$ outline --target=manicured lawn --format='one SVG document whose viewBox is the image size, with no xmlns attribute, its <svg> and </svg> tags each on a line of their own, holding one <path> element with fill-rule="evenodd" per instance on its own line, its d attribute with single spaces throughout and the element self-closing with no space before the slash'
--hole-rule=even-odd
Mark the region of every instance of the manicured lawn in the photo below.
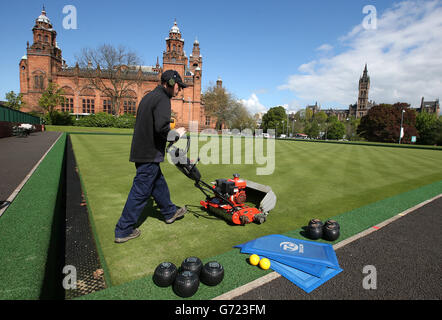
<svg viewBox="0 0 442 320">
<path fill-rule="evenodd" d="M 46 131 L 52 131 L 69 132 L 80 133 L 78 132 L 89 133 L 109 133 L 128 134 L 132 134 L 134 129 L 118 128 L 96 127 L 89 127 L 67 126 L 62 126 L 48 125 L 46 126 L 45 127 Z"/>
<path fill-rule="evenodd" d="M 286 141 L 276 141 L 276 168 L 272 175 L 256 176 L 256 168 L 264 165 L 200 164 L 199 169 L 205 182 L 210 182 L 217 178 L 230 178 L 233 173 L 239 173 L 241 177 L 271 186 L 278 198 L 277 204 L 264 225 L 231 226 L 223 220 L 209 216 L 199 208 L 199 201 L 204 199 L 204 195 L 194 187 L 193 183 L 168 162 L 162 163 L 162 169 L 168 183 L 173 200 L 178 206 L 187 205 L 190 212 L 181 220 L 167 226 L 160 218 L 159 211 L 153 201 L 146 207 L 140 228 L 142 232 L 141 238 L 119 245 L 114 243 L 114 228 L 120 216 L 135 174 L 135 166 L 128 161 L 131 141 L 131 135 L 83 135 L 72 134 L 71 137 L 77 162 L 85 188 L 93 221 L 113 284 L 118 285 L 150 274 L 161 261 L 170 261 L 178 264 L 185 258 L 192 255 L 205 259 L 230 250 L 233 246 L 267 234 L 281 234 L 304 226 L 313 217 L 323 219 L 438 181 L 442 179 L 442 155 L 441 151 L 367 146 Z"/>
</svg>

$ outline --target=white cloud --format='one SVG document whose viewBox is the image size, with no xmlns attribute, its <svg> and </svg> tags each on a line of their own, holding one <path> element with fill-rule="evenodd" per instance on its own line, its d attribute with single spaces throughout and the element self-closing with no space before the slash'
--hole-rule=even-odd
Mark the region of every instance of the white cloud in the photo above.
<svg viewBox="0 0 442 320">
<path fill-rule="evenodd" d="M 358 93 L 358 82 L 366 62 L 371 80 L 369 99 L 382 103 L 408 102 L 414 107 L 420 106 L 420 97 L 424 96 L 427 101 L 442 97 L 442 0 L 433 1 L 406 1 L 396 4 L 391 8 L 382 13 L 378 11 L 377 26 L 375 30 L 362 28 L 363 15 L 361 13 L 361 24 L 356 26 L 347 34 L 339 38 L 338 42 L 343 49 L 340 53 L 327 57 L 321 57 L 301 65 L 298 70 L 303 74 L 295 74 L 290 76 L 285 84 L 277 88 L 281 90 L 290 90 L 294 92 L 298 103 L 305 105 L 310 104 L 314 101 L 320 102 L 324 108 L 335 107 L 345 107 L 356 102 Z"/>
<path fill-rule="evenodd" d="M 329 44 L 324 44 L 322 45 L 317 48 L 316 47 L 316 51 L 320 51 L 325 52 L 331 51 L 333 48 L 334 47 Z"/>
<path fill-rule="evenodd" d="M 260 112 L 266 112 L 268 108 L 267 108 L 262 104 L 260 103 L 258 98 L 256 94 L 254 93 L 253 92 L 249 99 L 246 100 L 244 99 L 239 100 L 248 110 L 252 115 L 257 113 Z"/>
</svg>

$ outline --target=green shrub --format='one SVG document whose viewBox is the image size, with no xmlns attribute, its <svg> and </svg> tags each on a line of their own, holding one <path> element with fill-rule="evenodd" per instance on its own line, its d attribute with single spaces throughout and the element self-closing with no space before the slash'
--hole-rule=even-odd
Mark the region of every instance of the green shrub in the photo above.
<svg viewBox="0 0 442 320">
<path fill-rule="evenodd" d="M 135 126 L 135 116 L 131 114 L 122 114 L 124 115 L 117 116 L 115 119 L 115 127 L 120 128 L 134 128 Z"/>
<path fill-rule="evenodd" d="M 100 112 L 100 113 L 88 115 L 81 118 L 76 121 L 75 124 L 76 126 L 93 127 L 114 127 L 115 123 L 115 119 L 113 115 L 104 112 Z"/>
<path fill-rule="evenodd" d="M 73 125 L 74 119 L 73 121 L 73 116 L 70 115 L 69 112 L 61 112 L 56 110 L 52 112 L 45 115 L 44 118 L 45 123 L 49 125 L 63 125 L 68 126 Z"/>
</svg>

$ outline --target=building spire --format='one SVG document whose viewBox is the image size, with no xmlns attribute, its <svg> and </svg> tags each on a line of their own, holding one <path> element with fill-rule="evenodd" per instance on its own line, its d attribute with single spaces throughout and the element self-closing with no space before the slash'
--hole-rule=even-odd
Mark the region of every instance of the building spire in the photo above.
<svg viewBox="0 0 442 320">
<path fill-rule="evenodd" d="M 361 76 L 361 80 L 363 80 L 367 81 L 369 79 L 368 75 L 368 71 L 367 64 L 366 62 L 362 77 Z"/>
</svg>

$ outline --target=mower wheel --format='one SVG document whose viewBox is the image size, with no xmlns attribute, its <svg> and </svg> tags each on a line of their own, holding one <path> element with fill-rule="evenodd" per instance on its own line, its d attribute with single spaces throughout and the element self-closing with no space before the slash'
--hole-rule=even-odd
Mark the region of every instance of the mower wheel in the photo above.
<svg viewBox="0 0 442 320">
<path fill-rule="evenodd" d="M 256 222 L 258 224 L 264 224 L 262 223 L 266 222 L 266 216 L 263 214 L 258 214 L 254 216 L 254 222 Z"/>
<path fill-rule="evenodd" d="M 249 223 L 250 223 L 250 222 L 249 218 L 245 215 L 241 215 L 239 219 L 240 219 L 241 225 L 245 225 Z"/>
</svg>

